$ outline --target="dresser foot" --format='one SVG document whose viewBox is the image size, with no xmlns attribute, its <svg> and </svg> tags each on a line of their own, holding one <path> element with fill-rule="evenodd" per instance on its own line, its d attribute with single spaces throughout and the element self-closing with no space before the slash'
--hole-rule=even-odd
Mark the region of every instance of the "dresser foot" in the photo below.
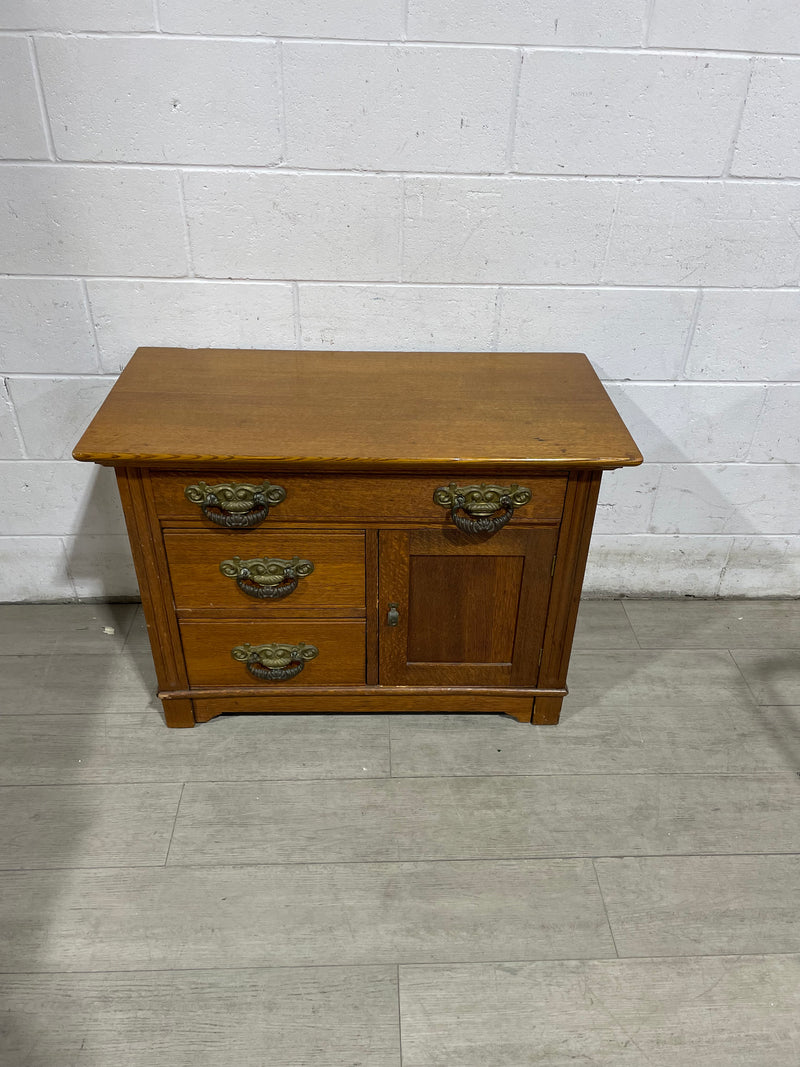
<svg viewBox="0 0 800 1067">
<path fill-rule="evenodd" d="M 166 699 L 161 701 L 164 710 L 166 725 L 171 728 L 190 728 L 195 726 L 195 719 L 191 699 Z"/>
<path fill-rule="evenodd" d="M 536 697 L 534 703 L 533 715 L 531 721 L 533 725 L 556 725 L 559 721 L 563 698 L 559 696 L 557 697 Z"/>
</svg>

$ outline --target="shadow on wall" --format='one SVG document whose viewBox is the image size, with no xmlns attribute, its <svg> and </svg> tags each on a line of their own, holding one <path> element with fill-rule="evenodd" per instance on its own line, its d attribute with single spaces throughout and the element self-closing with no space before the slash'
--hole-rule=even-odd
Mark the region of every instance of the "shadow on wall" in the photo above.
<svg viewBox="0 0 800 1067">
<path fill-rule="evenodd" d="M 760 530 L 754 515 L 775 510 L 773 480 L 758 474 L 766 468 L 747 462 L 753 419 L 743 418 L 737 422 L 735 410 L 726 413 L 736 429 L 723 429 L 704 411 L 681 412 L 682 422 L 676 433 L 691 443 L 692 456 L 648 412 L 619 389 L 608 389 L 646 459 L 640 468 L 626 468 L 604 474 L 584 588 L 586 596 L 794 597 L 800 594 L 796 571 L 787 555 L 784 535 Z M 705 456 L 723 457 L 716 462 L 705 461 Z M 777 505 L 789 516 L 788 504 Z"/>
<path fill-rule="evenodd" d="M 67 568 L 78 599 L 84 601 L 126 602 L 139 600 L 139 592 L 114 473 L 111 468 L 92 466 L 84 494 L 78 503 L 79 509 L 74 533 L 66 542 Z"/>
</svg>

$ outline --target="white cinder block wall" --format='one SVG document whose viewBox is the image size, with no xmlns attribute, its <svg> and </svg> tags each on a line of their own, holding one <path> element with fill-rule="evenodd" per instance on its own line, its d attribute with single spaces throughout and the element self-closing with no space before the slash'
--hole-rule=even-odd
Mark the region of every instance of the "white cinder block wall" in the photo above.
<svg viewBox="0 0 800 1067">
<path fill-rule="evenodd" d="M 0 360 L 0 600 L 130 595 L 136 592 L 112 476 L 69 460 L 73 443 L 136 345 L 482 350 L 584 350 L 592 359 L 646 454 L 646 466 L 606 476 L 587 584 L 596 594 L 799 595 L 800 567 L 800 11 L 795 0 L 535 0 L 5 0 L 0 7 Z"/>
</svg>

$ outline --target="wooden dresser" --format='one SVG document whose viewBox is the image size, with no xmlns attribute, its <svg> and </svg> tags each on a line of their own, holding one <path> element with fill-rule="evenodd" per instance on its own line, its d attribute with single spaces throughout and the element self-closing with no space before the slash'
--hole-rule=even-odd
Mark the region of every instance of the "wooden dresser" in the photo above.
<svg viewBox="0 0 800 1067">
<path fill-rule="evenodd" d="M 602 470 L 640 464 L 641 455 L 583 354 L 367 353 L 138 349 L 74 451 L 74 458 L 115 467 L 168 726 L 186 728 L 225 712 L 504 712 L 524 722 L 553 724 L 559 719 L 584 569 Z"/>
</svg>

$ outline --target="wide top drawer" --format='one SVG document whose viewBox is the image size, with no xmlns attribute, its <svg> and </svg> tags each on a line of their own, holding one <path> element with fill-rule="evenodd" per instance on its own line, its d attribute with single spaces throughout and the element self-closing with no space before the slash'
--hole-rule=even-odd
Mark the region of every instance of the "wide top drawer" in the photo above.
<svg viewBox="0 0 800 1067">
<path fill-rule="evenodd" d="M 457 472 L 438 476 L 282 475 L 266 471 L 188 471 L 175 473 L 154 470 L 150 472 L 157 512 L 163 524 L 192 522 L 211 528 L 245 529 L 294 522 L 380 524 L 412 522 L 458 524 L 479 532 L 482 519 L 491 526 L 511 522 L 515 525 L 560 521 L 567 481 L 566 474 L 505 477 L 502 472 L 480 479 Z"/>
</svg>

